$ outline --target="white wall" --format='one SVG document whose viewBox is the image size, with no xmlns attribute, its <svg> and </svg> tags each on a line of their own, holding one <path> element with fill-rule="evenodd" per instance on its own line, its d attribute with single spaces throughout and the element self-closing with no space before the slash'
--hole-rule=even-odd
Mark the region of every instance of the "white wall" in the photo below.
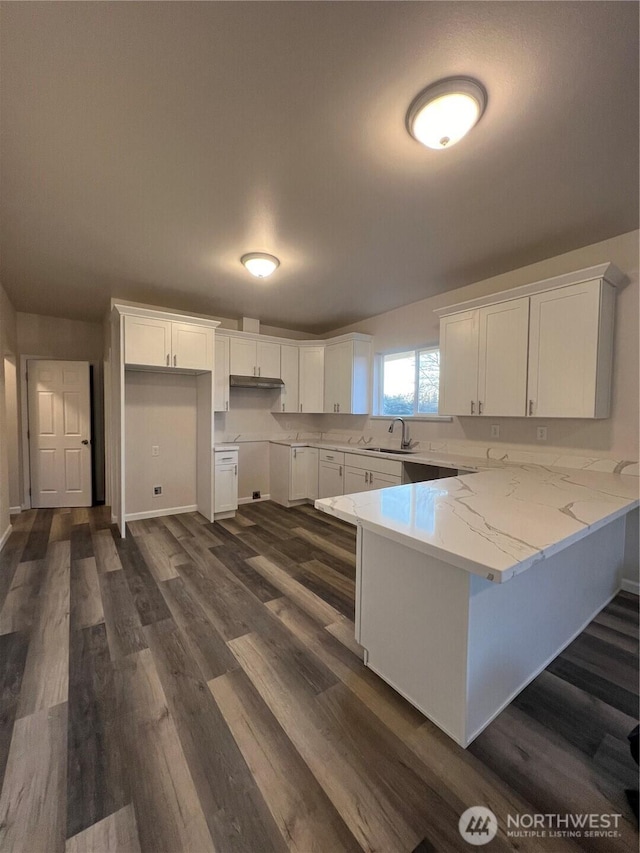
<svg viewBox="0 0 640 853">
<path fill-rule="evenodd" d="M 104 430 L 103 361 L 103 326 L 99 323 L 72 320 L 33 314 L 17 313 L 17 333 L 19 352 L 24 355 L 55 359 L 89 361 L 93 369 L 93 388 L 92 401 L 94 417 L 93 445 L 95 453 L 95 478 L 94 489 L 97 500 L 104 500 Z"/>
<path fill-rule="evenodd" d="M 17 351 L 16 314 L 2 286 L 0 286 L 0 541 L 4 537 L 9 528 L 10 522 L 9 461 L 9 444 L 7 430 L 5 377 L 5 357 L 17 357 Z"/>
<path fill-rule="evenodd" d="M 639 409 L 639 277 L 638 244 L 640 232 L 635 231 L 483 281 L 411 304 L 334 331 L 332 335 L 355 331 L 370 334 L 374 337 L 374 352 L 438 344 L 439 333 L 438 319 L 433 309 L 609 261 L 615 263 L 628 278 L 628 284 L 617 295 L 612 405 L 611 417 L 603 420 L 548 420 L 548 441 L 543 444 L 536 441 L 535 428 L 543 422 L 537 419 L 515 418 L 494 419 L 454 418 L 453 422 L 437 423 L 414 422 L 411 426 L 411 436 L 418 440 L 457 439 L 486 442 L 496 445 L 500 443 L 534 445 L 533 449 L 544 450 L 557 447 L 580 454 L 592 452 L 600 456 L 638 461 Z M 389 423 L 353 417 L 324 415 L 321 422 L 322 429 L 363 430 L 383 437 Z M 501 439 L 490 439 L 490 423 L 500 423 Z"/>
<path fill-rule="evenodd" d="M 22 464 L 19 433 L 19 400 L 17 360 L 15 356 L 8 356 L 4 358 L 6 436 L 8 460 L 9 500 L 12 511 L 18 511 L 22 504 Z"/>
<path fill-rule="evenodd" d="M 193 506 L 197 505 L 196 490 L 197 391 L 195 376 L 137 371 L 126 371 L 125 388 L 126 424 L 125 450 L 126 454 L 126 515 L 176 507 Z M 160 497 L 153 497 L 153 488 L 156 484 L 162 486 L 163 492 Z M 152 449 L 154 445 L 159 447 L 159 456 L 152 457 Z"/>
</svg>

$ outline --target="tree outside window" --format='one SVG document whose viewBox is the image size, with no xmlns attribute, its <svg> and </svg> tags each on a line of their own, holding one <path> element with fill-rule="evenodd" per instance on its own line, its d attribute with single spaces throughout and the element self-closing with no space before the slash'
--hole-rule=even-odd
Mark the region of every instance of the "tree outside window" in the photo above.
<svg viewBox="0 0 640 853">
<path fill-rule="evenodd" d="M 407 415 L 438 414 L 439 368 L 439 349 L 433 347 L 398 353 L 389 353 L 382 356 L 380 415 Z"/>
</svg>

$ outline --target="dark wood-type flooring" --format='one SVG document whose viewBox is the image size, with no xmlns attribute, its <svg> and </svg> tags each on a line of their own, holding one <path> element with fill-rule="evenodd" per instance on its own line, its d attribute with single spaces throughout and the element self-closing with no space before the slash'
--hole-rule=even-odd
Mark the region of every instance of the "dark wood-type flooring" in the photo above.
<svg viewBox="0 0 640 853">
<path fill-rule="evenodd" d="M 234 520 L 211 524 L 195 513 L 132 523 L 129 537 L 122 541 L 108 522 L 108 509 L 29 511 L 18 516 L 0 560 L 0 851 L 32 853 L 181 852 L 366 851 L 393 853 L 470 850 L 458 833 L 459 816 L 470 805 L 488 805 L 497 815 L 501 831 L 485 850 L 600 851 L 636 850 L 639 837 L 623 791 L 636 780 L 626 738 L 638 715 L 638 618 L 636 597 L 621 593 L 465 752 L 363 666 L 353 636 L 355 530 L 308 507 L 287 510 L 266 502 L 242 507 Z M 508 813 L 622 813 L 619 837 L 575 840 L 507 837 Z"/>
</svg>

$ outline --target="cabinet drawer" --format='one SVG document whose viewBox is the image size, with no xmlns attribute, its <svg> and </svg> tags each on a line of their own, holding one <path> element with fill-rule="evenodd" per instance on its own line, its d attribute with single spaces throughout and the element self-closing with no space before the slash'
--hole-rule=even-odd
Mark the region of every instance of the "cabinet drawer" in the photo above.
<svg viewBox="0 0 640 853">
<path fill-rule="evenodd" d="M 371 455 L 346 453 L 345 456 L 346 464 L 354 468 L 398 477 L 402 477 L 402 463 L 396 460 L 385 459 Z"/>
<path fill-rule="evenodd" d="M 238 464 L 238 451 L 215 451 L 215 466 L 233 464 Z"/>
<path fill-rule="evenodd" d="M 328 462 L 335 463 L 340 465 L 344 465 L 345 456 L 344 452 L 338 452 L 330 450 L 322 450 L 322 448 L 319 452 L 319 462 Z"/>
</svg>

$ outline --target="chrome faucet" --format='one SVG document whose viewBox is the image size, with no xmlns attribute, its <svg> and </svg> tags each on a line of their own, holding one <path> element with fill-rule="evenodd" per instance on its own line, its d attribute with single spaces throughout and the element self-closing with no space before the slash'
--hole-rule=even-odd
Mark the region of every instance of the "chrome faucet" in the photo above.
<svg viewBox="0 0 640 853">
<path fill-rule="evenodd" d="M 389 428 L 388 432 L 393 434 L 394 427 L 396 422 L 400 422 L 402 426 L 401 449 L 410 449 L 412 446 L 412 442 L 407 436 L 407 429 L 405 421 L 401 418 L 395 418 L 392 422 Z"/>
</svg>

